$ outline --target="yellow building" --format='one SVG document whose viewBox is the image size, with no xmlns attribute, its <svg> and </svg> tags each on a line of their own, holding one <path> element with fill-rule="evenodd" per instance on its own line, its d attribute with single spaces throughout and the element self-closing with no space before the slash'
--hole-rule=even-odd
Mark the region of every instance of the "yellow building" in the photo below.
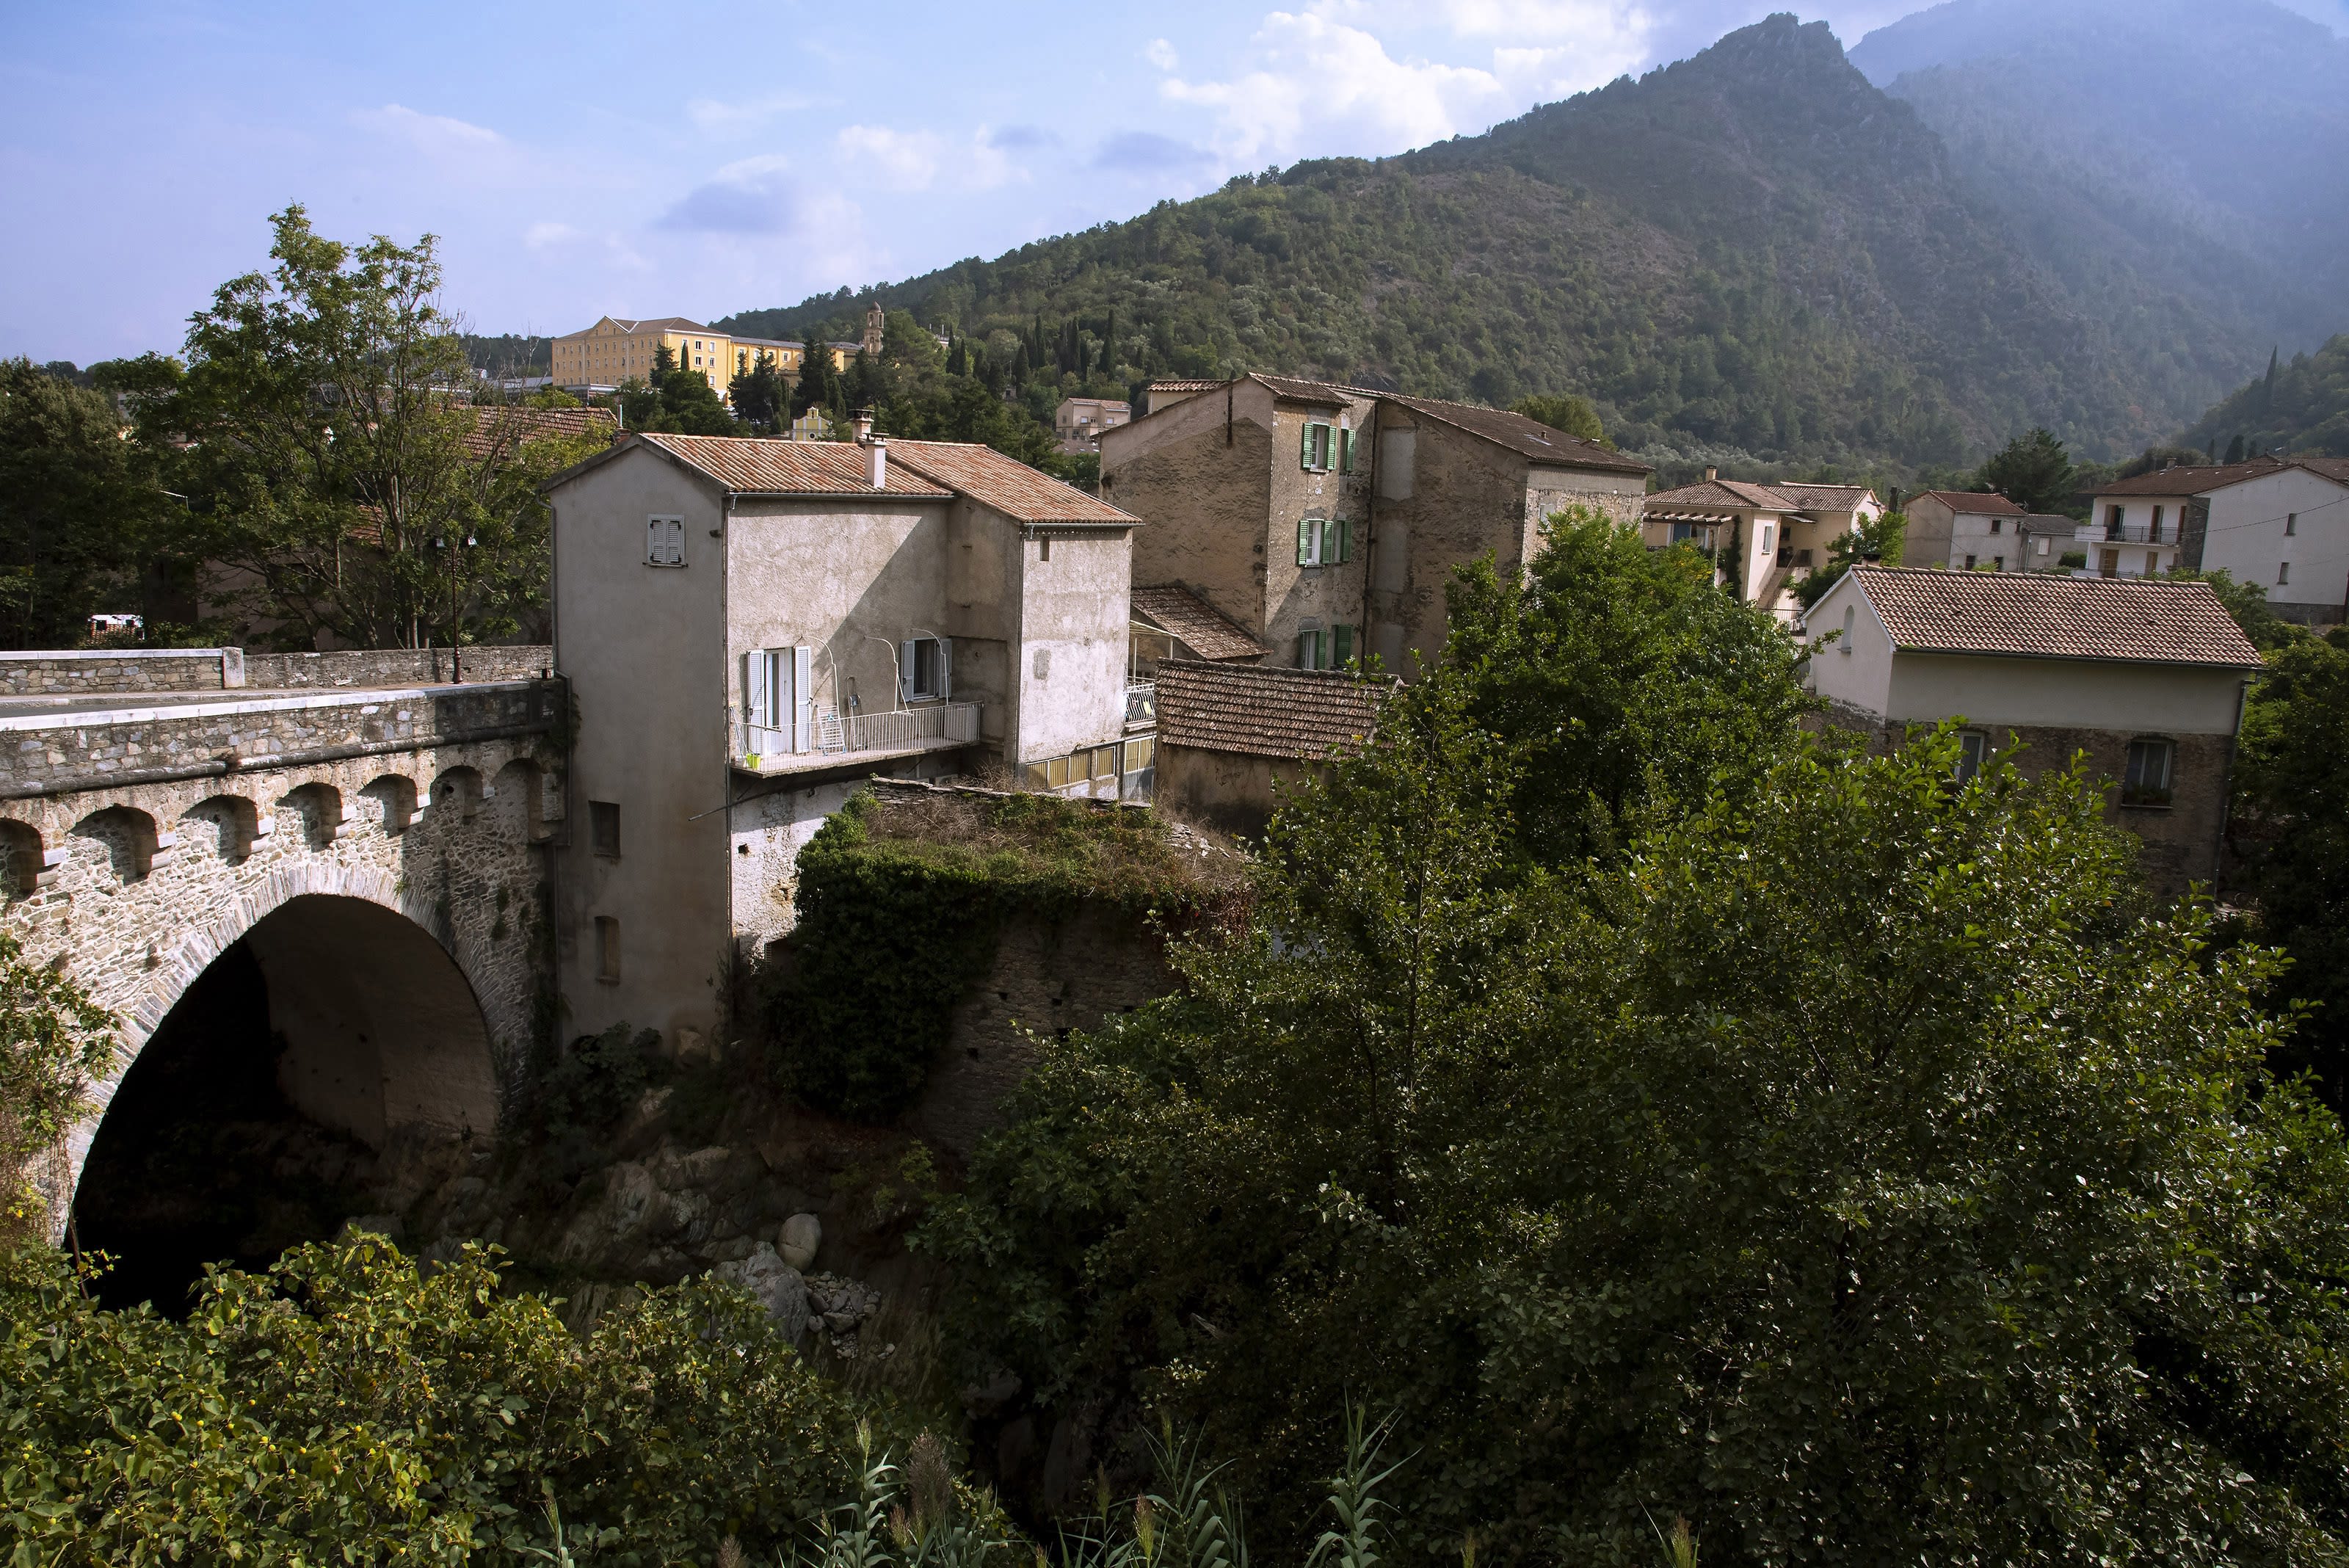
<svg viewBox="0 0 2349 1568">
<path fill-rule="evenodd" d="M 723 399 L 734 376 L 752 369 L 760 354 L 771 354 L 785 379 L 796 382 L 806 347 L 802 343 L 742 337 L 721 332 L 683 317 L 627 319 L 606 317 L 587 329 L 556 337 L 552 344 L 552 373 L 555 385 L 573 390 L 611 390 L 631 379 L 650 380 L 657 348 L 667 347 L 678 368 L 699 371 Z M 836 369 L 844 369 L 861 345 L 835 343 L 827 345 Z"/>
</svg>

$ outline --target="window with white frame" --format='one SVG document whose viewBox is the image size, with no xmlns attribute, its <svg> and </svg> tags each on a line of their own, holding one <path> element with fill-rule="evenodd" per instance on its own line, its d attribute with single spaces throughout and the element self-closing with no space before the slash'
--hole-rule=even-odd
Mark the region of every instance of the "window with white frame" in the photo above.
<svg viewBox="0 0 2349 1568">
<path fill-rule="evenodd" d="M 684 548 L 684 518 L 677 515 L 665 516 L 656 515 L 647 518 L 647 564 L 656 566 L 681 566 L 685 564 Z"/>
<path fill-rule="evenodd" d="M 2175 743 L 2168 739 L 2142 738 L 2130 741 L 2120 801 L 2126 805 L 2148 806 L 2168 806 L 2173 799 Z"/>
<path fill-rule="evenodd" d="M 1340 564 L 1350 559 L 1350 524 L 1346 519 L 1309 516 L 1299 521 L 1297 537 L 1297 564 L 1301 566 L 1317 566 Z"/>
<path fill-rule="evenodd" d="M 899 647 L 901 691 L 906 701 L 943 700 L 949 696 L 950 672 L 950 639 L 928 636 L 916 636 L 906 639 Z"/>
<path fill-rule="evenodd" d="M 743 754 L 754 756 L 802 752 L 809 749 L 808 705 L 812 650 L 804 646 L 750 650 L 742 656 Z"/>
<path fill-rule="evenodd" d="M 2278 586 L 2284 586 L 2289 584 L 2290 562 L 2283 562 L 2279 565 L 2278 576 L 2276 579 Z"/>
<path fill-rule="evenodd" d="M 1327 471 L 1332 467 L 1337 450 L 1337 431 L 1335 426 L 1319 421 L 1306 422 L 1302 428 L 1300 449 L 1300 467 L 1309 471 Z"/>
</svg>

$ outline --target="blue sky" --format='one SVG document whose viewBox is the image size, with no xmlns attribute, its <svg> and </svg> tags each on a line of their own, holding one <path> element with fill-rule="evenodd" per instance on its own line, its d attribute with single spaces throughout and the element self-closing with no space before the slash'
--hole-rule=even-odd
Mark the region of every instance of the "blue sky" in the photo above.
<svg viewBox="0 0 2349 1568">
<path fill-rule="evenodd" d="M 11 108 L 0 140 L 0 354 L 82 361 L 178 346 L 188 317 L 222 280 L 264 260 L 270 212 L 300 200 L 329 235 L 442 235 L 448 303 L 479 331 L 566 332 L 605 314 L 714 316 L 921 271 L 1211 190 L 1232 173 L 1325 154 L 1381 155 L 1463 132 L 1696 49 L 1786 0 L 1202 0 L 1176 5 L 636 4 L 411 0 L 403 5 L 36 3 L 14 0 L 0 16 L 0 88 Z M 1847 43 L 1916 7 L 1916 0 L 1826 0 L 1801 14 L 1828 20 Z M 2289 0 L 2293 7 L 2349 32 L 2349 0 Z"/>
</svg>

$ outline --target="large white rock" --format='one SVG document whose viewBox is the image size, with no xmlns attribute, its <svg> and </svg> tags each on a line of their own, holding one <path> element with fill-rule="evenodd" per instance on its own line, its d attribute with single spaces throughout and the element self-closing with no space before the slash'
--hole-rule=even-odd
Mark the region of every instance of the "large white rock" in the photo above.
<svg viewBox="0 0 2349 1568">
<path fill-rule="evenodd" d="M 804 1270 L 813 1262 L 821 1242 L 822 1230 L 820 1218 L 812 1213 L 802 1212 L 791 1216 L 782 1225 L 779 1239 L 781 1259 L 794 1269 Z"/>
<path fill-rule="evenodd" d="M 810 1315 L 808 1295 L 802 1275 L 769 1245 L 761 1241 L 747 1260 L 719 1264 L 710 1271 L 712 1277 L 740 1283 L 760 1301 L 787 1339 L 795 1341 L 807 1328 Z"/>
</svg>

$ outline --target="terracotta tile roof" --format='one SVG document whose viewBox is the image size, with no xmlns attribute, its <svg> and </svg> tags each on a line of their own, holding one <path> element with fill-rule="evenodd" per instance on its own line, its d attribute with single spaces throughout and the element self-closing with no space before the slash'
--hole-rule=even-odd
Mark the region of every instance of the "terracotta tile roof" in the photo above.
<svg viewBox="0 0 2349 1568">
<path fill-rule="evenodd" d="M 1356 389 L 1356 395 L 1379 398 L 1539 462 L 1564 466 L 1644 475 L 1652 472 L 1652 467 L 1594 441 L 1561 432 L 1521 414 L 1506 410 L 1394 393 Z"/>
<path fill-rule="evenodd" d="M 1787 499 L 1801 510 L 1852 511 L 1874 493 L 1867 486 L 1788 483 L 1781 482 L 1767 486 L 1772 492 Z"/>
<path fill-rule="evenodd" d="M 1909 650 L 2257 669 L 2260 656 L 2206 583 L 1859 566 L 1850 574 L 1887 627 L 1896 648 Z"/>
<path fill-rule="evenodd" d="M 1373 732 L 1379 704 L 1400 684 L 1392 679 L 1368 679 L 1342 671 L 1315 671 L 1239 663 L 1164 660 L 1158 666 L 1155 692 L 1159 740 L 1165 744 L 1245 754 L 1318 760 L 1352 753 Z"/>
<path fill-rule="evenodd" d="M 2205 493 L 2295 467 L 2349 486 L 2349 459 L 2317 457 L 2276 458 L 2264 456 L 2232 464 L 2180 466 L 2117 481 L 2097 487 L 2092 493 L 2100 498 L 2107 496 L 2188 497 Z"/>
<path fill-rule="evenodd" d="M 1655 493 L 1646 497 L 1646 508 L 1652 514 L 1659 506 L 1670 509 L 1700 509 L 1716 512 L 1723 508 L 1752 508 L 1779 512 L 1800 510 L 1799 506 L 1787 497 L 1762 485 L 1715 479 Z"/>
<path fill-rule="evenodd" d="M 894 439 L 889 443 L 891 473 L 903 465 L 1018 522 L 1133 527 L 1142 521 L 1117 507 L 981 444 Z"/>
<path fill-rule="evenodd" d="M 616 418 L 610 410 L 594 408 L 540 409 L 513 405 L 477 407 L 475 430 L 465 437 L 464 443 L 469 455 L 481 459 L 543 438 L 572 438 L 596 433 L 610 439 L 619 432 Z"/>
<path fill-rule="evenodd" d="M 1346 406 L 1356 398 L 1375 395 L 1340 385 L 1301 379 L 1251 372 L 1248 378 L 1271 390 L 1277 398 L 1333 408 Z"/>
<path fill-rule="evenodd" d="M 604 317 L 625 333 L 648 330 L 657 331 L 666 329 L 702 332 L 713 330 L 701 324 L 683 317 L 634 318 Z M 557 341 L 586 337 L 595 331 L 595 326 L 561 336 Z"/>
<path fill-rule="evenodd" d="M 2002 495 L 1990 493 L 1969 493 L 1932 490 L 1920 493 L 1914 499 L 1935 498 L 1948 504 L 1960 514 L 1992 515 L 2025 515 L 2026 508 Z"/>
<path fill-rule="evenodd" d="M 1266 650 L 1258 639 L 1180 584 L 1133 587 L 1130 598 L 1133 612 L 1153 626 L 1177 638 L 1200 659 L 1214 661 L 1260 658 Z"/>
<path fill-rule="evenodd" d="M 848 495 L 871 493 L 869 457 L 864 448 L 852 442 L 801 441 L 754 438 L 695 436 L 660 432 L 638 432 L 615 451 L 633 443 L 647 444 L 733 491 L 744 493 Z M 946 499 L 952 492 L 894 458 L 888 465 L 884 493 L 908 498 Z"/>
</svg>

